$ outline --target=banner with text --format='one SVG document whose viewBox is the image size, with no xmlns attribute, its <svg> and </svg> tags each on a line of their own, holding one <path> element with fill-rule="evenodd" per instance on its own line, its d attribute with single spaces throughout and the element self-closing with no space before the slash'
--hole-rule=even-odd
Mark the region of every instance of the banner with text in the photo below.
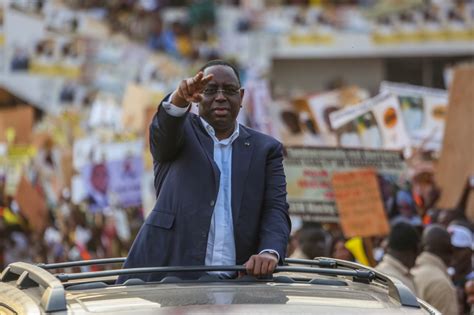
<svg viewBox="0 0 474 315">
<path fill-rule="evenodd" d="M 290 214 L 301 216 L 304 220 L 324 222 L 338 222 L 338 214 L 331 182 L 333 172 L 350 170 L 369 167 L 374 168 L 377 172 L 381 186 L 394 185 L 405 171 L 406 167 L 401 151 L 358 149 L 334 148 L 287 147 L 284 165 L 287 182 L 288 200 L 290 207 Z"/>
</svg>

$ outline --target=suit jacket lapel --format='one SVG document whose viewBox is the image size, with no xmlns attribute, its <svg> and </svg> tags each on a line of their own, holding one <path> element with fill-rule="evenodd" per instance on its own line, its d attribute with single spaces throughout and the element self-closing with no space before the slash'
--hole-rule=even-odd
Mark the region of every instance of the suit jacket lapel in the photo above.
<svg viewBox="0 0 474 315">
<path fill-rule="evenodd" d="M 217 192 L 219 188 L 219 183 L 220 173 L 219 169 L 215 163 L 213 158 L 214 150 L 214 143 L 211 137 L 207 133 L 199 118 L 196 114 L 193 118 L 195 122 L 194 126 L 196 131 L 197 137 L 201 145 L 204 149 L 207 158 L 211 165 L 215 182 L 215 191 Z M 216 197 L 217 199 L 217 194 Z"/>
<path fill-rule="evenodd" d="M 232 212 L 234 227 L 234 232 L 238 220 L 244 189 L 245 182 L 247 177 L 254 145 L 252 143 L 250 134 L 246 131 L 245 127 L 240 126 L 239 137 L 233 142 L 232 159 L 232 197 L 231 201 L 232 205 Z"/>
</svg>

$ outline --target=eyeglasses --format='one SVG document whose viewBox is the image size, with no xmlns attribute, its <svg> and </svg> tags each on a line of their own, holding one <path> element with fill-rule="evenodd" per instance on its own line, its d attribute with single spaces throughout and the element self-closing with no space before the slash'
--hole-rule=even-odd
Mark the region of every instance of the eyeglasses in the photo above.
<svg viewBox="0 0 474 315">
<path fill-rule="evenodd" d="M 217 93 L 221 92 L 226 96 L 234 96 L 240 93 L 240 88 L 234 88 L 226 87 L 228 88 L 219 89 L 215 87 L 210 87 L 203 90 L 203 94 L 206 96 L 213 96 L 217 95 Z"/>
</svg>

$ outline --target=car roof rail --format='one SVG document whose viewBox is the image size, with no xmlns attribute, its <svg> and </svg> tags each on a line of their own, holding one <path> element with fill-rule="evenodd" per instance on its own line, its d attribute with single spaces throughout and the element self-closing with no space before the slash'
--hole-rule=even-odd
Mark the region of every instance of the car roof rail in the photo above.
<svg viewBox="0 0 474 315">
<path fill-rule="evenodd" d="M 393 281 L 393 279 L 381 273 L 374 269 L 361 264 L 338 259 L 323 257 L 318 257 L 313 260 L 307 259 L 293 259 L 289 258 L 285 259 L 285 263 L 292 264 L 319 266 L 322 264 L 326 266 L 330 265 L 334 268 L 342 267 L 354 270 L 368 270 L 374 273 L 374 280 L 379 283 L 385 284 L 388 288 L 389 296 L 397 300 L 401 305 L 411 307 L 419 308 L 421 307 L 415 295 L 400 281 Z"/>
<path fill-rule="evenodd" d="M 19 289 L 23 289 L 40 285 L 44 290 L 41 300 L 40 305 L 44 308 L 45 312 L 64 311 L 67 309 L 66 304 L 65 292 L 63 284 L 54 275 L 43 269 L 33 264 L 22 262 L 16 262 L 8 265 L 0 275 L 0 282 L 7 282 L 16 280 L 16 285 Z"/>
<path fill-rule="evenodd" d="M 109 264 L 124 263 L 126 259 L 126 257 L 117 257 L 115 258 L 94 259 L 88 260 L 84 260 L 67 262 L 55 263 L 46 264 L 44 263 L 37 264 L 38 267 L 49 270 L 50 269 L 68 268 L 75 267 L 81 267 L 95 265 L 102 265 Z"/>
<path fill-rule="evenodd" d="M 245 266 L 167 266 L 165 267 L 151 267 L 131 268 L 111 270 L 90 272 L 74 273 L 66 273 L 56 274 L 56 276 L 59 280 L 64 281 L 101 277 L 125 275 L 136 274 L 164 273 L 179 272 L 203 272 L 222 271 L 243 272 L 247 271 Z M 360 279 L 374 280 L 375 275 L 373 271 L 361 269 L 354 270 L 319 268 L 298 267 L 288 266 L 277 266 L 274 272 L 291 272 L 315 274 L 334 276 L 348 276 Z"/>
</svg>

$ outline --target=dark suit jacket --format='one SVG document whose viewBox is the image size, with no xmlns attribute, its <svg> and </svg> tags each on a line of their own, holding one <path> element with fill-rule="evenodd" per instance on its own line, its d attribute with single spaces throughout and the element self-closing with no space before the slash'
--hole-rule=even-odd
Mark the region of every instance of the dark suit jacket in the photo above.
<svg viewBox="0 0 474 315">
<path fill-rule="evenodd" d="M 220 172 L 213 159 L 214 142 L 204 128 L 198 116 L 188 113 L 182 117 L 172 117 L 160 106 L 150 126 L 150 144 L 154 162 L 155 185 L 157 196 L 156 204 L 135 239 L 126 261 L 123 267 L 165 266 L 204 265 L 210 224 L 218 191 Z M 273 138 L 241 125 L 239 136 L 233 143 L 232 158 L 232 190 L 231 201 L 237 264 L 244 264 L 252 254 L 256 254 L 265 249 L 272 249 L 277 251 L 283 260 L 290 231 L 290 223 L 286 198 L 286 181 L 282 163 L 282 144 Z M 148 281 L 160 279 L 163 275 L 140 275 L 139 277 Z M 120 277 L 119 282 L 124 281 L 127 277 Z"/>
</svg>

